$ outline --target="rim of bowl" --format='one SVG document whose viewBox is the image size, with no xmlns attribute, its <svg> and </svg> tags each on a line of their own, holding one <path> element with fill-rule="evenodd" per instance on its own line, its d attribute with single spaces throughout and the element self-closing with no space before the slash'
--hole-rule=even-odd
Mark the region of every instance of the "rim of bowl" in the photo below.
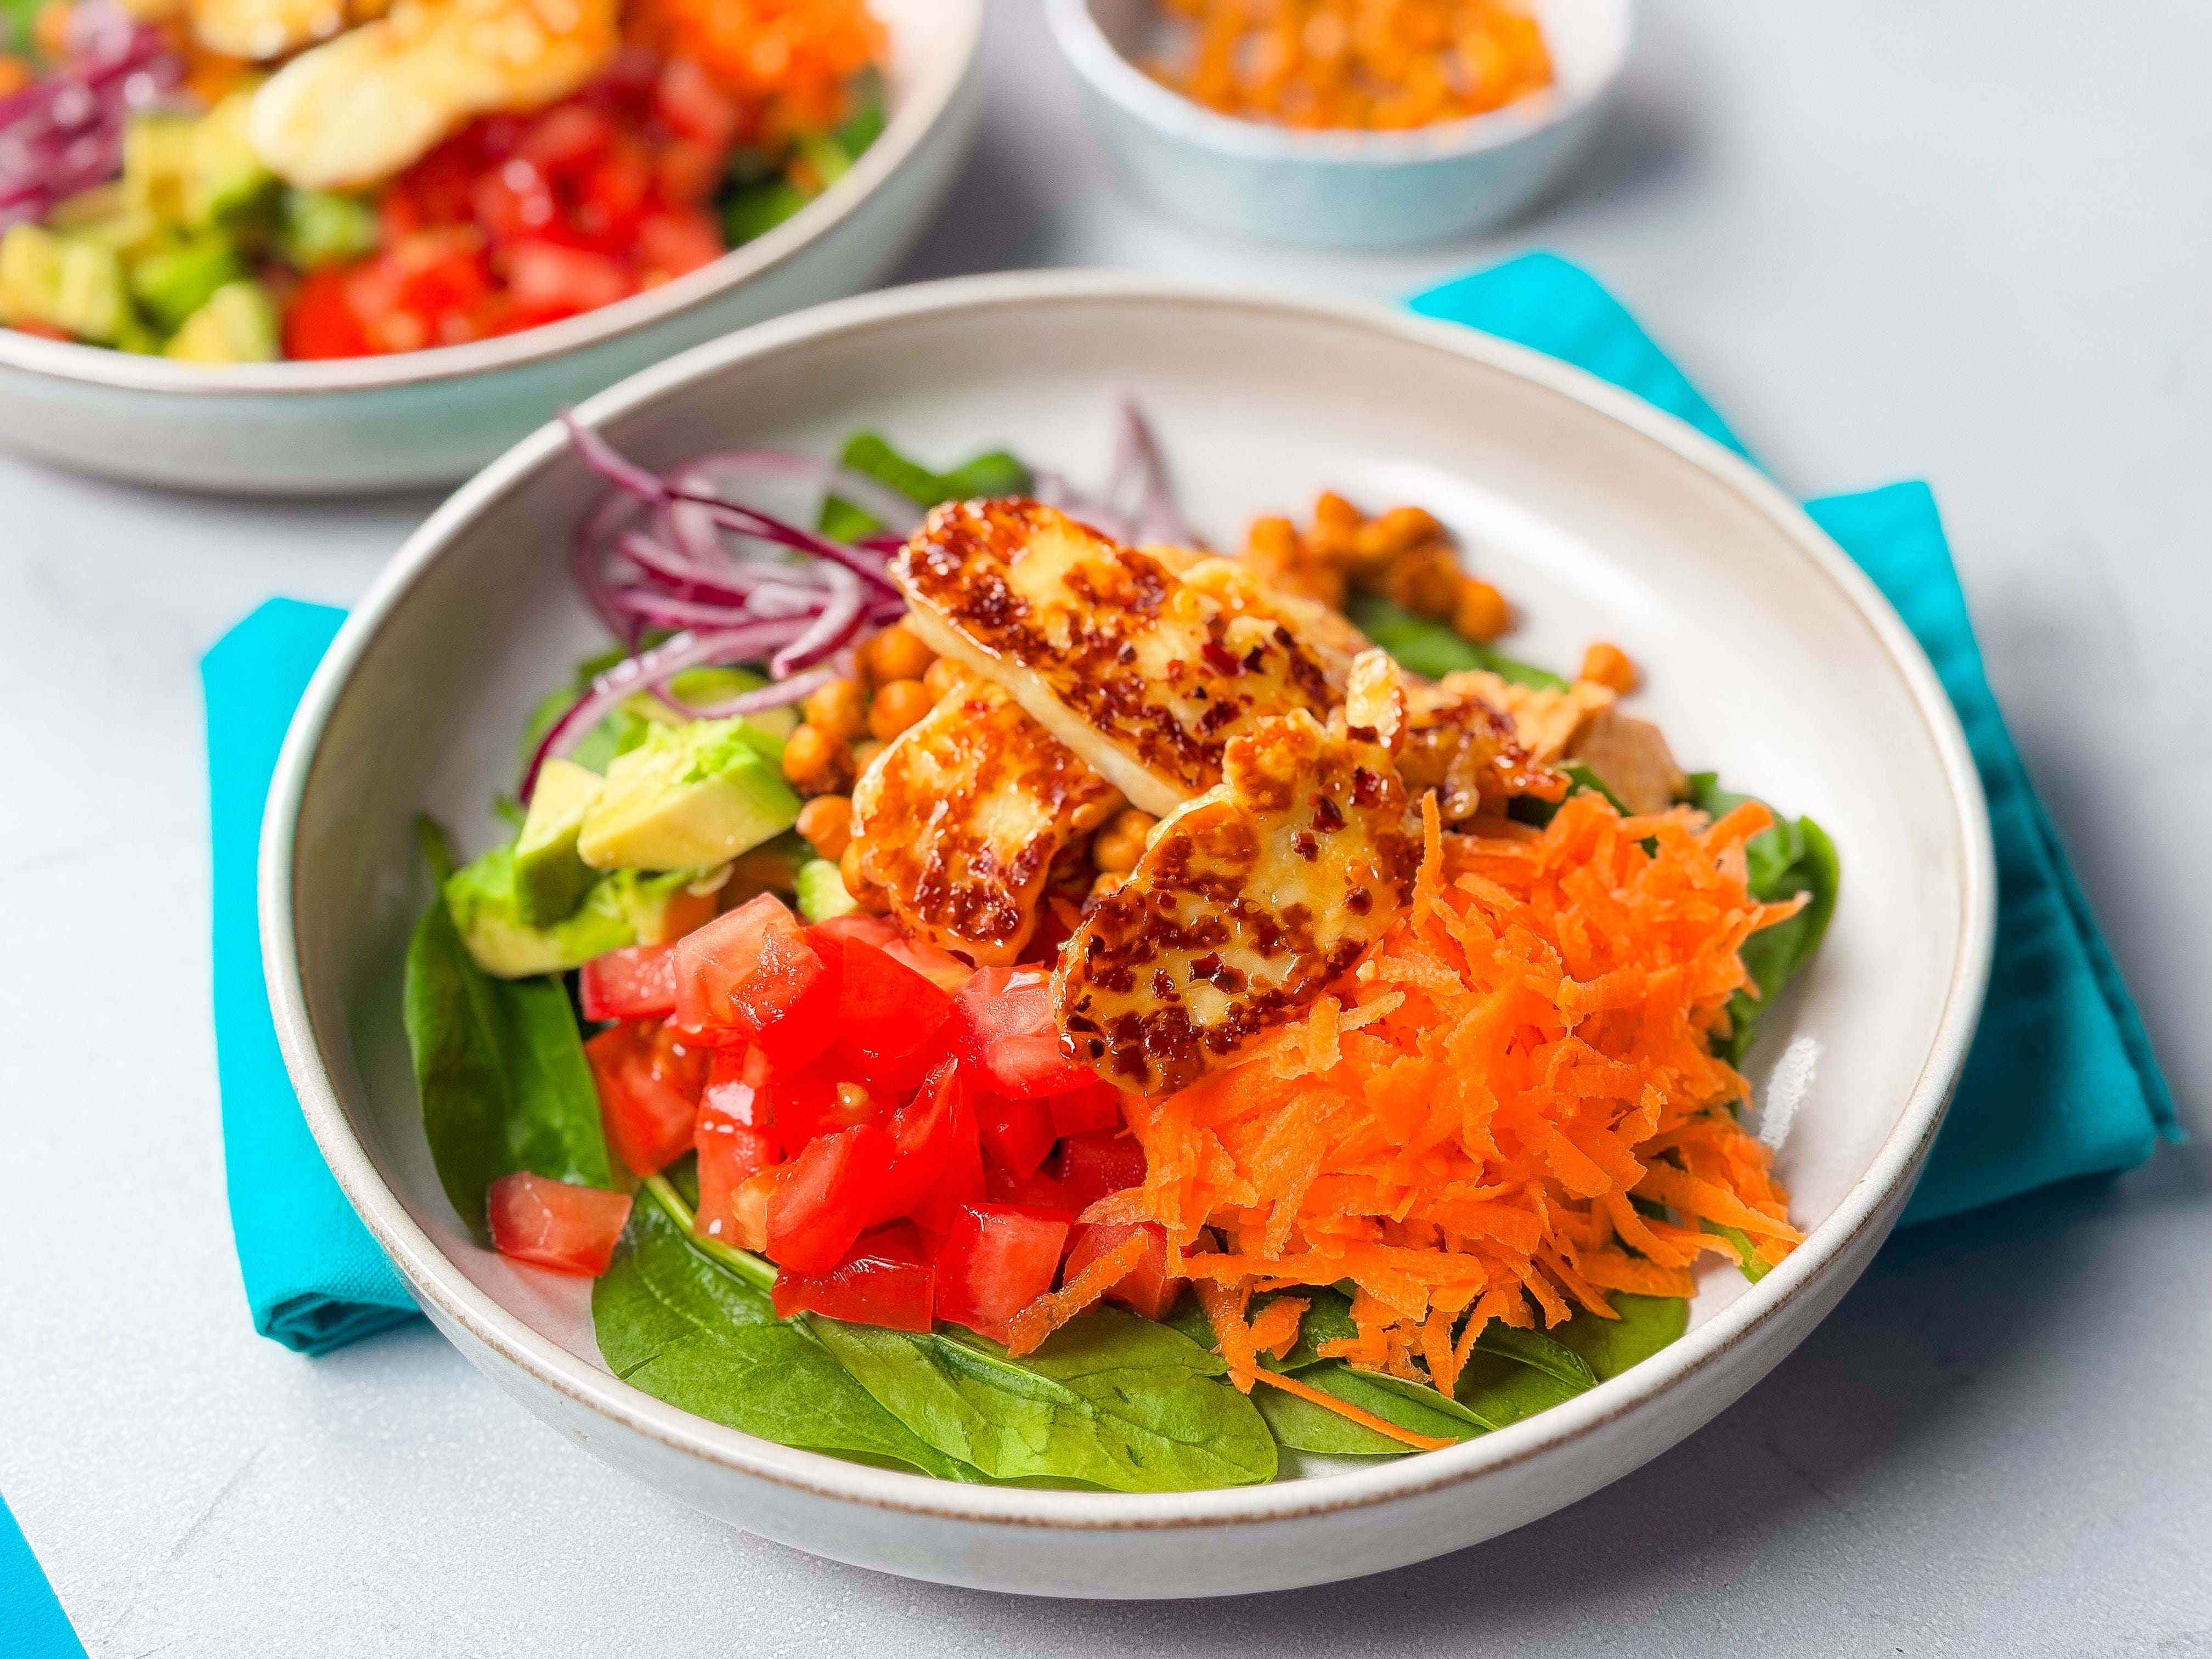
<svg viewBox="0 0 2212 1659">
<path fill-rule="evenodd" d="M 951 33 L 956 44 L 933 73 L 908 88 L 880 137 L 835 185 L 792 219 L 696 271 L 591 312 L 508 335 L 456 345 L 368 357 L 233 365 L 187 364 L 0 329 L 0 368 L 110 388 L 198 397 L 283 393 L 311 395 L 392 388 L 520 368 L 596 346 L 647 328 L 776 269 L 838 228 L 914 156 L 948 116 L 978 62 L 988 0 L 933 0 L 945 14 L 928 20 L 928 28 Z"/>
<path fill-rule="evenodd" d="M 1565 121 L 1605 98 L 1619 81 L 1631 54 L 1637 21 L 1636 0 L 1617 0 L 1621 22 L 1613 58 L 1590 82 L 1570 93 L 1554 85 L 1494 111 L 1408 131 L 1292 129 L 1220 114 L 1159 84 L 1125 57 L 1107 37 L 1086 0 L 1045 0 L 1047 19 L 1062 51 L 1091 87 L 1132 116 L 1191 145 L 1246 160 L 1382 167 L 1459 157 L 1503 148 Z"/>
<path fill-rule="evenodd" d="M 353 611 L 313 678 L 283 744 L 266 810 L 258 880 L 264 969 L 279 1042 L 307 1120 L 342 1190 L 426 1306 L 538 1382 L 624 1429 L 712 1465 L 812 1495 L 938 1519 L 1083 1531 L 1242 1524 L 1363 1507 L 1463 1483 L 1536 1457 L 1635 1411 L 1717 1361 L 1798 1297 L 1812 1294 L 1856 1239 L 1894 1217 L 1939 1127 L 1978 1018 L 1993 950 L 1996 875 L 1985 803 L 1962 727 L 1928 659 L 1874 584 L 1788 496 L 1749 464 L 1672 416 L 1558 360 L 1479 331 L 1369 302 L 1308 299 L 1110 271 L 1048 271 L 955 278 L 836 301 L 732 333 L 633 376 L 579 406 L 578 418 L 604 427 L 733 365 L 803 349 L 822 337 L 864 333 L 921 318 L 1000 311 L 1009 305 L 1079 307 L 1103 301 L 1231 310 L 1368 330 L 1509 372 L 1587 406 L 1726 486 L 1787 537 L 1814 574 L 1841 592 L 1903 678 L 1944 770 L 1961 842 L 1960 944 L 1929 1049 L 1893 1127 L 1860 1177 L 1796 1250 L 1726 1308 L 1656 1355 L 1571 1401 L 1457 1446 L 1355 1472 L 1191 1492 L 1133 1494 L 959 1485 L 776 1445 L 692 1415 L 641 1392 L 531 1328 L 457 1269 L 382 1177 L 340 1103 L 320 1055 L 298 962 L 293 898 L 295 826 L 321 738 L 362 656 L 419 580 L 465 528 L 544 468 L 564 464 L 565 435 L 551 423 L 523 440 L 460 489 L 412 535 Z"/>
</svg>

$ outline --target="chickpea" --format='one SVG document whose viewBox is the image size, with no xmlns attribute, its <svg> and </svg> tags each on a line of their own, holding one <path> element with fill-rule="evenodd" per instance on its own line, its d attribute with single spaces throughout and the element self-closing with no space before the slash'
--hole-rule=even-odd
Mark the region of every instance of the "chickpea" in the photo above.
<svg viewBox="0 0 2212 1659">
<path fill-rule="evenodd" d="M 853 770 L 856 775 L 864 772 L 878 753 L 885 746 L 883 742 L 872 738 L 860 739 L 852 744 L 850 751 Z"/>
<path fill-rule="evenodd" d="M 833 861 L 841 860 L 853 838 L 853 805 L 849 796 L 823 793 L 805 802 L 795 824 L 800 836 L 811 844 L 820 857 Z"/>
<path fill-rule="evenodd" d="M 820 729 L 835 739 L 846 742 L 859 733 L 865 724 L 867 699 L 858 680 L 847 678 L 836 679 L 817 689 L 805 700 L 802 711 L 806 723 Z"/>
<path fill-rule="evenodd" d="M 1488 642 L 1504 632 L 1510 621 L 1510 611 L 1503 595 L 1491 584 L 1470 578 L 1463 580 L 1452 614 L 1452 627 L 1463 637 L 1477 642 Z"/>
<path fill-rule="evenodd" d="M 786 743 L 782 762 L 784 775 L 793 786 L 806 794 L 829 793 L 849 775 L 851 762 L 844 744 L 811 723 L 802 723 Z"/>
<path fill-rule="evenodd" d="M 1617 692 L 1625 695 L 1634 690 L 1638 682 L 1638 672 L 1632 660 L 1617 647 L 1604 641 L 1595 641 L 1588 647 L 1577 678 L 1607 686 Z"/>
<path fill-rule="evenodd" d="M 934 702 L 920 678 L 901 678 L 880 684 L 869 708 L 868 729 L 879 740 L 888 742 L 926 716 Z"/>
<path fill-rule="evenodd" d="M 869 672 L 879 685 L 904 679 L 920 679 L 934 659 L 934 653 L 904 621 L 893 623 L 875 635 L 862 650 L 865 661 Z"/>
<path fill-rule="evenodd" d="M 1158 821 L 1152 816 L 1133 807 L 1123 811 L 1098 833 L 1092 844 L 1093 864 L 1102 872 L 1121 873 L 1133 870 L 1142 857 L 1149 834 Z"/>
<path fill-rule="evenodd" d="M 1435 541 L 1396 555 L 1379 583 L 1385 595 L 1401 606 L 1420 616 L 1448 618 L 1455 613 L 1462 575 L 1447 544 Z"/>
<path fill-rule="evenodd" d="M 0 97 L 9 96 L 29 84 L 33 77 L 28 64 L 20 58 L 0 53 Z"/>
<path fill-rule="evenodd" d="M 922 678 L 922 684 L 934 702 L 951 694 L 965 684 L 969 678 L 969 671 L 960 663 L 951 658 L 939 658 L 932 663 Z"/>
</svg>

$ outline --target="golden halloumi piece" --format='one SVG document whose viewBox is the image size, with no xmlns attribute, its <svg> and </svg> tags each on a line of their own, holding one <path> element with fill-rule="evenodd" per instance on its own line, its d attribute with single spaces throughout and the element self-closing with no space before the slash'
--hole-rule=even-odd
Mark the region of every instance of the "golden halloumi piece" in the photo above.
<svg viewBox="0 0 2212 1659">
<path fill-rule="evenodd" d="M 1297 711 L 1263 720 L 1228 742 L 1222 783 L 1164 818 L 1130 878 L 1092 909 L 1063 950 L 1053 981 L 1055 1016 L 1074 1053 L 1113 1084 L 1142 1092 L 1173 1091 L 1232 1059 L 1248 1042 L 1306 1006 L 1389 927 L 1409 896 L 1420 858 L 1419 825 L 1386 747 L 1349 733 L 1340 717 L 1326 730 L 1310 713 Z"/>
<path fill-rule="evenodd" d="M 478 113 L 536 109 L 566 96 L 591 79 L 612 57 L 618 43 L 618 0 L 399 0 L 388 15 L 306 52 L 279 70 L 255 95 L 248 125 L 249 142 L 265 165 L 289 184 L 308 189 L 359 189 L 394 175 Z"/>
<path fill-rule="evenodd" d="M 1343 662 L 1331 673 L 1335 653 L 1303 637 L 1272 611 L 1226 602 L 1150 554 L 1124 547 L 1056 510 L 1031 501 L 951 502 L 938 507 L 893 561 L 891 572 L 910 601 L 909 624 L 938 654 L 951 657 L 1002 685 L 1033 717 L 1146 811 L 1161 817 L 1220 781 L 1224 745 L 1265 719 L 1299 708 L 1322 717 L 1341 696 Z"/>
<path fill-rule="evenodd" d="M 1526 794 L 1556 802 L 1570 787 L 1565 775 L 1534 760 L 1521 741 L 1514 722 L 1506 714 L 1465 687 L 1452 689 L 1447 684 L 1415 684 L 1408 690 L 1404 734 L 1395 748 L 1401 777 L 1413 794 L 1434 791 L 1444 822 L 1456 824 L 1484 812 L 1499 813 L 1511 798 Z"/>
<path fill-rule="evenodd" d="M 201 46 L 222 55 L 259 62 L 272 60 L 386 14 L 390 0 L 189 0 L 188 13 L 192 34 Z"/>
<path fill-rule="evenodd" d="M 854 830 L 862 878 L 878 890 L 908 930 L 987 966 L 1016 962 L 1036 930 L 1040 901 L 1058 854 L 1122 806 L 1121 793 L 1036 723 L 996 685 L 971 678 L 876 754 L 854 790 Z"/>
</svg>

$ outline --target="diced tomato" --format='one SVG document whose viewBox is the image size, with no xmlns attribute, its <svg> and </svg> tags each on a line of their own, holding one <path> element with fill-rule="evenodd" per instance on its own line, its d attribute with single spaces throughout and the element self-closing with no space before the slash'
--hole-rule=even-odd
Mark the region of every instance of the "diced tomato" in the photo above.
<svg viewBox="0 0 2212 1659">
<path fill-rule="evenodd" d="M 1016 1177 L 1007 1173 L 994 1162 L 986 1161 L 983 1167 L 983 1194 L 986 1203 L 1013 1205 L 1050 1211 L 1073 1223 L 1079 1212 L 1048 1164 L 1026 1176 Z"/>
<path fill-rule="evenodd" d="M 625 1165 L 641 1176 L 654 1174 L 692 1145 L 699 1097 L 707 1076 L 702 1055 L 687 1048 L 662 1022 L 628 1022 L 599 1034 L 584 1045 L 598 1089 L 606 1138 Z"/>
<path fill-rule="evenodd" d="M 783 1169 L 769 1206 L 766 1253 L 780 1265 L 804 1273 L 824 1274 L 842 1261 L 882 1201 L 893 1148 L 891 1135 L 882 1127 L 871 1122 L 824 1135 L 811 1141 Z"/>
<path fill-rule="evenodd" d="M 674 1012 L 677 999 L 673 945 L 635 945 L 606 952 L 585 963 L 580 975 L 580 994 L 584 1018 L 593 1021 L 667 1017 Z"/>
<path fill-rule="evenodd" d="M 912 1332 L 926 1332 L 933 1327 L 935 1275 L 913 1226 L 902 1223 L 862 1236 L 844 1260 L 825 1274 L 806 1274 L 786 1267 L 778 1273 L 773 1292 L 775 1311 L 784 1319 L 805 1310 L 838 1320 Z"/>
<path fill-rule="evenodd" d="M 582 102 L 566 102 L 545 111 L 531 124 L 515 143 L 515 154 L 551 175 L 577 170 L 603 154 L 616 139 L 617 127 L 606 112 Z"/>
<path fill-rule="evenodd" d="M 761 1102 L 782 1146 L 794 1152 L 815 1139 L 864 1123 L 886 1124 L 892 1115 L 893 1100 L 850 1079 L 834 1062 L 835 1055 L 826 1055 L 797 1072 L 787 1074 L 772 1073 L 761 1091 Z"/>
<path fill-rule="evenodd" d="M 1120 1129 L 1123 1121 L 1121 1091 L 1110 1084 L 1096 1079 L 1087 1086 L 1049 1097 L 1048 1106 L 1055 1133 L 1063 1138 L 1106 1129 Z"/>
<path fill-rule="evenodd" d="M 636 291 L 636 280 L 611 256 L 581 248 L 569 247 L 541 237 L 510 243 L 505 255 L 508 290 L 517 319 L 526 323 L 550 321 L 610 305 Z"/>
<path fill-rule="evenodd" d="M 327 265 L 307 274 L 283 316 L 283 344 L 286 356 L 295 359 L 337 359 L 370 355 L 374 348 L 350 299 L 348 284 L 351 265 Z"/>
<path fill-rule="evenodd" d="M 977 971 L 951 953 L 927 941 L 912 938 L 886 918 L 857 911 L 817 924 L 809 930 L 811 937 L 842 943 L 852 939 L 876 946 L 948 992 L 957 994 Z"/>
<path fill-rule="evenodd" d="M 774 1133 L 772 1115 L 767 1092 L 772 1073 L 765 1054 L 754 1044 L 742 1048 L 721 1048 L 712 1050 L 701 1101 L 702 1110 L 714 1110 L 743 1125 Z"/>
<path fill-rule="evenodd" d="M 974 1127 L 953 1061 L 945 1059 L 924 1085 L 890 1119 L 893 1148 L 888 1179 L 875 1220 L 881 1222 L 918 1216 L 925 1209 L 932 1209 L 937 1224 L 931 1231 L 940 1234 L 949 1220 L 949 1208 L 939 1200 L 951 1165 L 964 1145 L 975 1166 L 974 1188 L 963 1194 L 969 1200 L 981 1198 L 981 1161 L 972 1156 L 975 1145 Z M 956 1179 L 966 1181 L 964 1167 Z"/>
<path fill-rule="evenodd" d="M 1071 1280 L 1092 1261 L 1115 1249 L 1135 1234 L 1146 1238 L 1146 1249 L 1137 1265 L 1105 1292 L 1107 1299 L 1121 1303 L 1149 1319 L 1162 1319 L 1170 1311 L 1186 1281 L 1168 1277 L 1165 1234 L 1157 1224 L 1146 1224 L 1079 1225 L 1065 1266 L 1064 1277 Z"/>
<path fill-rule="evenodd" d="M 508 1257 L 568 1273 L 595 1276 L 605 1272 L 629 1214 L 632 1200 L 627 1194 L 568 1184 L 525 1171 L 507 1175 L 493 1182 L 488 1193 L 488 1219 L 495 1248 Z"/>
<path fill-rule="evenodd" d="M 738 1212 L 737 1199 L 747 1182 L 770 1169 L 778 1160 L 778 1145 L 772 1131 L 709 1105 L 703 1105 L 697 1116 L 696 1135 L 699 1195 L 693 1230 L 700 1236 L 733 1243 L 757 1230 L 747 1227 Z"/>
<path fill-rule="evenodd" d="M 1027 1176 L 1037 1170 L 1058 1139 L 1048 1105 L 1040 1099 L 1015 1099 L 977 1089 L 972 1095 L 982 1148 L 993 1162 L 1015 1177 Z"/>
<path fill-rule="evenodd" d="M 942 1147 L 942 1158 L 905 1212 L 932 1237 L 942 1238 L 950 1230 L 954 1215 L 961 1206 L 985 1200 L 984 1172 L 976 1121 L 969 1091 L 956 1062 L 946 1060 L 902 1114 L 895 1134 L 902 1144 L 910 1148 L 920 1125 L 926 1121 L 933 1143 Z"/>
<path fill-rule="evenodd" d="M 951 1227 L 937 1258 L 936 1315 L 1002 1340 L 1012 1316 L 1052 1288 L 1070 1226 L 1065 1217 L 1017 1206 L 963 1205 L 953 1216 Z"/>
<path fill-rule="evenodd" d="M 737 136 L 744 112 L 694 58 L 677 55 L 663 64 L 653 86 L 654 111 L 668 128 L 678 135 L 719 147 L 726 146 Z"/>
<path fill-rule="evenodd" d="M 757 1041 L 778 1072 L 795 1072 L 821 1053 L 836 1031 L 836 980 L 789 911 L 774 895 L 763 894 L 680 939 L 676 947 L 677 1023 L 708 1042 Z"/>
<path fill-rule="evenodd" d="M 875 945 L 851 940 L 842 947 L 842 972 L 838 1015 L 841 1035 L 861 1053 L 878 1059 L 909 1054 L 935 1035 L 951 1013 L 952 998 L 928 979 Z"/>
<path fill-rule="evenodd" d="M 726 250 L 720 232 L 708 215 L 696 209 L 659 209 L 646 214 L 637 223 L 635 237 L 641 282 L 647 285 L 677 277 L 714 263 Z"/>
<path fill-rule="evenodd" d="M 536 164 L 520 155 L 508 158 L 479 177 L 471 190 L 471 207 L 476 218 L 495 241 L 505 243 L 532 236 L 544 236 L 555 230 L 561 208 L 550 179 Z"/>
<path fill-rule="evenodd" d="M 727 156 L 723 149 L 696 140 L 677 138 L 662 149 L 655 162 L 656 186 L 660 200 L 675 208 L 695 208 L 712 198 L 723 177 Z M 718 254 L 722 249 L 720 232 L 709 222 L 708 228 L 714 235 Z M 649 217 L 641 227 L 641 245 L 644 242 L 646 226 L 653 222 Z"/>
<path fill-rule="evenodd" d="M 1048 975 L 1037 969 L 994 967 L 978 970 L 963 987 L 956 1003 L 958 1052 L 988 1075 L 989 1088 L 1014 1099 L 1041 1097 L 1084 1088 L 1097 1080 L 1095 1073 L 1062 1053 L 1060 1033 L 1052 1015 Z"/>
<path fill-rule="evenodd" d="M 1133 1138 L 1116 1130 L 1103 1130 L 1067 1138 L 1061 1149 L 1057 1177 L 1068 1201 L 1079 1212 L 1103 1197 L 1142 1184 L 1146 1173 L 1146 1159 L 1141 1146 Z"/>
</svg>

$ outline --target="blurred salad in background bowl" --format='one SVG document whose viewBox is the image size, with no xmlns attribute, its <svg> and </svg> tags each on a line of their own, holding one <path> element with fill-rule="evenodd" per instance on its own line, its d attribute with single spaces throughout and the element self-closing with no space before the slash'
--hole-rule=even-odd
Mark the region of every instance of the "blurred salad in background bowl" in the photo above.
<svg viewBox="0 0 2212 1659">
<path fill-rule="evenodd" d="M 11 0 L 0 68 L 0 437 L 64 463 L 185 487 L 295 494 L 439 481 L 466 471 L 566 400 L 714 332 L 877 282 L 925 224 L 967 138 L 965 87 L 980 27 L 980 0 L 409 0 L 308 6 L 297 0 Z M 349 394 L 301 405 L 295 392 Z"/>
</svg>

